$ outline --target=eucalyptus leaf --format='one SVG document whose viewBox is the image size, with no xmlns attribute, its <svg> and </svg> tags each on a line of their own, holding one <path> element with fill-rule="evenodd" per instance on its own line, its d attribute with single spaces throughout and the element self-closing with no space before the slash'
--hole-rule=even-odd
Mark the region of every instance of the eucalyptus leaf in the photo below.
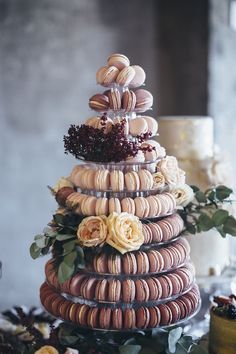
<svg viewBox="0 0 236 354">
<path fill-rule="evenodd" d="M 65 255 L 65 254 L 69 253 L 74 250 L 75 246 L 75 240 L 74 240 L 67 242 L 63 244 L 63 248 L 64 252 L 63 254 Z"/>
<path fill-rule="evenodd" d="M 223 185 L 221 185 L 216 187 L 216 198 L 220 201 L 222 201 L 230 196 L 230 194 L 232 194 L 233 190 Z"/>
<path fill-rule="evenodd" d="M 202 213 L 199 217 L 197 223 L 200 229 L 200 231 L 207 231 L 214 227 L 214 225 L 212 219 L 206 214 Z"/>
<path fill-rule="evenodd" d="M 77 255 L 76 251 L 74 251 L 70 253 L 65 256 L 63 260 L 68 266 L 72 266 L 74 263 L 77 257 Z"/>
<path fill-rule="evenodd" d="M 189 233 L 194 234 L 197 232 L 196 227 L 194 224 L 187 222 L 185 224 L 186 229 Z"/>
<path fill-rule="evenodd" d="M 30 249 L 30 254 L 33 259 L 36 259 L 40 256 L 41 250 L 36 244 L 35 242 L 31 244 Z"/>
<path fill-rule="evenodd" d="M 140 350 L 140 354 L 157 354 L 162 352 L 163 354 L 163 351 L 160 352 L 160 351 L 157 352 L 158 349 L 155 349 L 155 350 L 151 348 L 147 347 L 142 347 L 141 352 Z"/>
<path fill-rule="evenodd" d="M 216 192 L 213 190 L 212 190 L 207 194 L 207 198 L 211 201 L 213 201 L 211 202 L 215 201 L 216 196 Z"/>
<path fill-rule="evenodd" d="M 85 265 L 84 253 L 83 249 L 79 246 L 77 244 L 76 249 L 77 255 L 78 267 L 78 268 L 83 269 L 84 269 Z"/>
<path fill-rule="evenodd" d="M 45 235 L 49 237 L 55 237 L 57 235 L 57 231 L 50 227 L 46 227 L 45 229 L 44 227 L 44 231 L 43 229 Z"/>
<path fill-rule="evenodd" d="M 213 214 L 212 219 L 212 220 L 214 224 L 214 226 L 219 226 L 225 223 L 226 220 L 229 215 L 228 211 L 221 209 L 219 209 Z"/>
<path fill-rule="evenodd" d="M 200 190 L 199 189 L 198 187 L 194 185 L 190 185 L 191 189 L 192 188 L 194 193 L 195 193 Z"/>
<path fill-rule="evenodd" d="M 223 231 L 227 234 L 229 234 L 233 236 L 236 236 L 236 219 L 232 216 L 228 216 L 228 217 L 224 223 L 223 227 Z"/>
<path fill-rule="evenodd" d="M 178 344 L 182 346 L 180 347 L 183 347 L 188 353 L 189 348 L 192 346 L 193 342 L 193 338 L 190 336 L 185 335 L 183 336 L 179 339 Z"/>
<path fill-rule="evenodd" d="M 202 191 L 197 191 L 195 194 L 195 196 L 196 200 L 200 203 L 206 203 L 207 201 L 207 199 L 205 195 Z"/>
<path fill-rule="evenodd" d="M 47 246 L 48 242 L 49 241 L 47 237 L 43 236 L 42 236 L 39 238 L 35 239 L 35 242 L 39 248 L 43 248 Z"/>
<path fill-rule="evenodd" d="M 141 350 L 142 349 L 140 345 L 121 345 L 123 346 L 119 346 L 119 353 L 122 354 L 139 354 Z"/>
<path fill-rule="evenodd" d="M 61 214 L 56 214 L 52 216 L 54 217 L 53 218 L 55 222 L 59 225 L 65 226 L 64 225 L 64 216 Z"/>
<path fill-rule="evenodd" d="M 63 261 L 63 262 L 60 263 L 58 270 L 58 277 L 59 283 L 62 283 L 69 279 L 73 274 L 75 269 L 74 265 L 69 265 Z"/>
<path fill-rule="evenodd" d="M 200 346 L 196 344 L 193 344 L 189 352 L 191 354 L 208 354 L 208 353 L 205 349 Z"/>
<path fill-rule="evenodd" d="M 170 330 L 168 338 L 168 348 L 170 353 L 175 353 L 176 349 L 176 345 L 181 336 L 183 331 L 181 327 L 178 327 L 171 330 Z"/>
<path fill-rule="evenodd" d="M 76 236 L 71 234 L 57 234 L 56 239 L 56 240 L 60 241 L 64 241 L 69 239 L 76 238 Z"/>
</svg>

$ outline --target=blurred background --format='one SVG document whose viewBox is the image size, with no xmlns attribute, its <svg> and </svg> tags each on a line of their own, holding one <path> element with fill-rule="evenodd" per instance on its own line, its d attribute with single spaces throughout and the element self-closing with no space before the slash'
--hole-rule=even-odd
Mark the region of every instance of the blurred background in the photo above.
<svg viewBox="0 0 236 354">
<path fill-rule="evenodd" d="M 118 51 L 128 56 L 132 64 L 140 64 L 147 72 L 146 88 L 154 94 L 154 107 L 153 116 L 164 115 L 209 115 L 215 118 L 215 140 L 230 157 L 235 169 L 236 127 L 235 121 L 236 105 L 236 72 L 235 68 L 236 46 L 236 26 L 235 1 L 223 0 L 121 0 L 116 2 L 107 0 L 0 0 L 0 174 L 1 195 L 0 232 L 0 259 L 3 264 L 3 272 L 0 284 L 0 310 L 15 304 L 38 305 L 38 289 L 43 279 L 45 258 L 34 261 L 30 258 L 28 250 L 35 234 L 40 233 L 49 221 L 56 205 L 46 186 L 55 184 L 59 177 L 68 175 L 75 162 L 73 158 L 64 154 L 63 137 L 71 123 L 78 124 L 92 115 L 88 107 L 88 97 L 102 89 L 96 86 L 95 74 L 98 68 L 104 65 L 109 54 Z"/>
</svg>

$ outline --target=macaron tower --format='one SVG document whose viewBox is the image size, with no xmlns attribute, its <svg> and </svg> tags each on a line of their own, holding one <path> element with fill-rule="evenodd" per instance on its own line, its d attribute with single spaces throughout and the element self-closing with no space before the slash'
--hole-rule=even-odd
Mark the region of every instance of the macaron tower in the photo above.
<svg viewBox="0 0 236 354">
<path fill-rule="evenodd" d="M 165 149 L 155 140 L 158 130 L 157 120 L 143 113 L 151 109 L 154 100 L 152 94 L 142 87 L 147 76 L 139 65 L 131 65 L 128 58 L 121 54 L 112 54 L 107 61 L 107 65 L 99 69 L 96 75 L 97 83 L 104 87 L 103 92 L 96 93 L 89 100 L 89 106 L 95 112 L 80 126 L 71 125 L 64 139 L 65 152 L 73 154 L 79 161 L 73 168 L 68 178 L 62 177 L 51 191 L 59 205 L 43 235 L 36 236 L 31 248 L 33 258 L 51 252 L 53 257 L 46 263 L 45 270 L 46 280 L 40 288 L 40 296 L 42 304 L 47 311 L 56 317 L 75 324 L 80 328 L 88 328 L 96 330 L 129 331 L 143 330 L 174 325 L 188 319 L 196 313 L 200 305 L 199 291 L 194 278 L 194 268 L 189 258 L 189 244 L 183 236 L 184 223 L 176 208 L 176 195 L 170 192 L 173 184 L 184 183 L 185 176 L 183 171 L 179 169 L 176 159 L 165 154 Z"/>
</svg>

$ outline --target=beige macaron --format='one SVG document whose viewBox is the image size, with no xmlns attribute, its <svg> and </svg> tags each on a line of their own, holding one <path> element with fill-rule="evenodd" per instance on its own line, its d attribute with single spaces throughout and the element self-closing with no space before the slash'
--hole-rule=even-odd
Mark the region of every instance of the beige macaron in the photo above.
<svg viewBox="0 0 236 354">
<path fill-rule="evenodd" d="M 93 196 L 87 196 L 87 198 L 84 198 L 81 203 L 81 211 L 83 215 L 86 215 L 91 216 L 95 214 L 95 209 L 97 198 Z"/>
<path fill-rule="evenodd" d="M 114 191 L 123 191 L 124 189 L 124 175 L 122 171 L 118 170 L 114 170 L 110 172 L 110 181 L 111 189 Z"/>
<path fill-rule="evenodd" d="M 150 210 L 149 204 L 146 198 L 142 197 L 137 197 L 134 199 L 135 205 L 135 215 L 141 218 L 145 218 L 149 216 L 149 208 Z"/>
<path fill-rule="evenodd" d="M 113 212 L 117 212 L 119 215 L 121 212 L 121 204 L 119 199 L 117 198 L 110 198 L 109 201 L 109 213 L 111 214 Z"/>
<path fill-rule="evenodd" d="M 110 186 L 110 174 L 108 170 L 102 170 L 100 169 L 96 171 L 94 175 L 94 188 L 97 190 L 102 191 L 109 190 Z"/>
<path fill-rule="evenodd" d="M 138 173 L 135 171 L 130 171 L 125 174 L 125 185 L 127 190 L 130 191 L 136 191 L 140 189 L 140 181 Z"/>
<path fill-rule="evenodd" d="M 121 208 L 122 212 L 126 212 L 130 214 L 135 214 L 135 203 L 133 199 L 128 197 L 121 199 Z"/>
<path fill-rule="evenodd" d="M 151 173 L 151 172 L 146 169 L 140 169 L 138 172 L 138 174 L 140 182 L 140 189 L 143 190 L 149 190 L 153 188 L 153 183 L 154 183 L 152 174 Z"/>
<path fill-rule="evenodd" d="M 96 202 L 95 210 L 95 214 L 96 216 L 101 215 L 108 215 L 109 213 L 109 205 L 108 198 L 102 197 L 100 198 L 98 198 Z"/>
</svg>

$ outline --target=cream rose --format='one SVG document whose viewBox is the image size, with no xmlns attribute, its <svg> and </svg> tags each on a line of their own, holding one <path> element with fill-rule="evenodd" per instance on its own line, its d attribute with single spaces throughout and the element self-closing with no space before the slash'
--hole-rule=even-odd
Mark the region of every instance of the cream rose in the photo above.
<svg viewBox="0 0 236 354">
<path fill-rule="evenodd" d="M 153 177 L 154 185 L 153 183 L 153 188 L 160 188 L 164 187 L 165 183 L 165 179 L 164 175 L 160 172 L 157 172 L 152 175 Z"/>
<path fill-rule="evenodd" d="M 100 245 L 100 246 L 106 241 L 108 230 L 106 222 L 107 222 L 107 217 L 102 215 L 103 216 L 92 216 L 84 218 L 82 222 L 80 224 L 77 231 L 77 235 L 79 242 L 82 246 L 88 247 L 92 247 Z"/>
<path fill-rule="evenodd" d="M 119 213 L 114 212 L 110 214 L 107 220 L 108 230 L 108 236 L 106 242 L 111 246 L 116 249 L 123 254 L 129 251 L 138 250 L 144 241 L 144 237 L 142 231 L 142 224 L 137 216 L 125 212 Z"/>
<path fill-rule="evenodd" d="M 35 354 L 59 354 L 59 353 L 54 347 L 50 346 L 46 346 L 48 345 L 41 347 L 40 349 L 35 352 Z"/>
<path fill-rule="evenodd" d="M 172 188 L 171 188 L 170 192 L 174 197 L 176 201 L 176 205 L 185 207 L 186 206 L 193 200 L 194 196 L 194 194 L 192 188 L 186 184 L 182 184 L 184 185 L 179 185 Z"/>
<path fill-rule="evenodd" d="M 184 183 L 185 181 L 185 172 L 178 167 L 178 163 L 177 159 L 173 156 L 166 156 L 165 158 L 158 162 L 157 167 L 159 171 L 163 174 L 167 183 L 171 185 L 175 184 L 175 185 Z"/>
<path fill-rule="evenodd" d="M 72 182 L 67 178 L 65 177 L 61 177 L 58 181 L 53 189 L 54 193 L 57 193 L 61 188 L 65 187 L 69 187 L 74 188 L 74 186 Z"/>
</svg>

